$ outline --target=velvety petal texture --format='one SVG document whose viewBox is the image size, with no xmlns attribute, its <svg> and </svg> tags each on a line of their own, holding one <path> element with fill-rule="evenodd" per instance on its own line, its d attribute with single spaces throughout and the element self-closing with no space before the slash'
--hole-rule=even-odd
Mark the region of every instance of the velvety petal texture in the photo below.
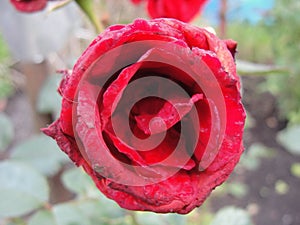
<svg viewBox="0 0 300 225">
<path fill-rule="evenodd" d="M 242 138 L 245 119 L 245 113 L 241 102 L 239 78 L 236 73 L 234 58 L 236 43 L 231 40 L 223 41 L 204 29 L 190 25 L 174 19 L 158 19 L 148 20 L 138 19 L 128 25 L 117 25 L 109 27 L 92 42 L 75 64 L 72 73 L 65 73 L 58 92 L 62 95 L 62 107 L 60 118 L 43 130 L 45 134 L 55 139 L 60 147 L 77 166 L 82 166 L 93 179 L 96 185 L 107 197 L 116 201 L 121 207 L 132 210 L 141 210 L 165 213 L 172 212 L 184 214 L 201 205 L 214 188 L 224 182 L 233 170 L 243 151 Z"/>
<path fill-rule="evenodd" d="M 174 18 L 180 20 L 184 22 L 188 22 L 192 20 L 197 14 L 201 13 L 201 12 L 207 1 L 208 0 L 147 0 L 147 9 L 148 13 L 151 18 Z M 131 0 L 134 4 L 138 4 L 144 0 Z"/>
</svg>

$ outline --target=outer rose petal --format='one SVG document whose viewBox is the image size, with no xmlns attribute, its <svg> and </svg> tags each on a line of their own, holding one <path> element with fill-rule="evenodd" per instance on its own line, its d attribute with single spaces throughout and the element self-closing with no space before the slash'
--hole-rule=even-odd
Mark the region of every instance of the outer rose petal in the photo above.
<svg viewBox="0 0 300 225">
<path fill-rule="evenodd" d="M 116 201 L 121 207 L 134 210 L 144 210 L 158 212 L 168 212 L 187 213 L 202 203 L 214 188 L 224 182 L 233 170 L 243 152 L 242 137 L 245 118 L 245 113 L 241 103 L 239 78 L 237 75 L 233 56 L 235 47 L 234 42 L 225 42 L 203 29 L 196 27 L 171 19 L 157 19 L 148 21 L 139 19 L 132 24 L 124 26 L 119 25 L 110 27 L 95 39 L 78 60 L 71 75 L 67 75 L 62 82 L 59 90 L 63 98 L 60 118 L 42 131 L 55 139 L 60 147 L 77 165 L 81 165 L 92 178 L 99 189 L 108 197 Z M 104 101 L 103 95 L 106 90 L 113 90 L 112 83 L 117 82 L 118 73 L 113 72 L 113 68 L 128 68 L 131 64 L 134 68 L 145 55 L 149 58 L 177 60 L 177 65 L 191 71 L 198 71 L 197 75 L 202 83 L 201 87 L 195 85 L 193 80 L 175 70 L 159 66 L 154 63 L 150 64 L 150 69 L 159 70 L 169 78 L 181 82 L 193 95 L 204 96 L 194 102 L 200 119 L 200 128 L 194 127 L 190 131 L 197 131 L 201 134 L 199 140 L 196 144 L 191 163 L 187 164 L 174 175 L 158 183 L 153 183 L 142 186 L 130 185 L 115 181 L 119 177 L 126 177 L 128 181 L 143 182 L 146 175 L 164 175 L 164 170 L 167 174 L 178 162 L 176 156 L 163 166 L 152 167 L 148 170 L 143 167 L 132 170 L 132 166 L 156 163 L 156 156 L 149 153 L 136 154 L 125 148 L 118 141 L 118 137 L 103 124 L 110 124 L 110 114 L 104 110 L 114 111 L 110 97 Z M 214 115 L 214 108 L 219 106 L 220 102 L 224 102 L 226 123 L 220 146 L 210 141 L 210 137 L 218 132 L 219 127 L 214 126 L 213 121 L 221 118 Z M 190 50 L 177 55 L 169 53 L 167 48 L 158 48 L 150 43 L 161 41 Z M 224 97 L 216 98 L 210 97 L 205 91 L 206 87 L 215 90 L 219 89 Z M 97 87 L 98 83 L 107 79 L 112 73 L 116 77 L 103 86 Z M 127 43 L 135 43 L 137 47 L 132 51 L 125 48 Z M 189 111 L 182 120 L 189 119 L 187 123 L 192 126 L 194 117 L 189 118 Z M 204 63 L 210 70 L 202 70 L 199 61 Z M 214 74 L 214 80 L 206 79 L 210 74 Z M 99 99 L 97 90 L 103 88 Z M 155 49 L 152 54 L 146 54 L 150 49 Z M 216 153 L 215 158 L 211 158 L 209 153 Z M 109 52 L 109 59 L 103 57 Z M 151 41 L 144 44 L 138 41 Z M 107 96 L 114 93 L 109 91 Z M 188 142 L 189 134 L 185 137 Z M 215 135 L 211 139 L 218 139 Z M 174 127 L 168 128 L 177 131 Z M 96 61 L 103 58 L 104 61 Z"/>
<path fill-rule="evenodd" d="M 10 0 L 10 1 L 18 11 L 25 12 L 29 13 L 43 10 L 46 6 L 47 4 L 47 0 Z"/>
<path fill-rule="evenodd" d="M 161 18 L 163 17 L 168 18 L 172 18 L 180 20 L 184 22 L 188 22 L 192 20 L 196 15 L 202 11 L 202 9 L 207 1 L 208 0 L 148 0 L 147 10 L 151 18 Z M 134 4 L 138 4 L 143 0 L 131 0 Z"/>
</svg>

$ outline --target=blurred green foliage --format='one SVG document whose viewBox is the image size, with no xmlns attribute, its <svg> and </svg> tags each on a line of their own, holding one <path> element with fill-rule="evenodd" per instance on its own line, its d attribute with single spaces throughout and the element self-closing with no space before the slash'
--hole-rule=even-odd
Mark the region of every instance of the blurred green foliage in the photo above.
<svg viewBox="0 0 300 225">
<path fill-rule="evenodd" d="M 300 163 L 293 163 L 290 168 L 290 171 L 293 176 L 300 178 Z"/>
<path fill-rule="evenodd" d="M 229 225 L 253 225 L 253 223 L 251 221 L 250 217 L 246 211 L 235 207 L 229 206 L 228 207 L 224 207 L 224 208 L 218 211 L 214 219 L 210 225 L 220 225 L 224 224 Z"/>
<path fill-rule="evenodd" d="M 8 61 L 2 61 L 2 64 L 0 58 L 0 99 L 6 98 L 8 97 L 12 94 L 14 90 L 11 76 L 10 75 L 8 65 Z"/>
<path fill-rule="evenodd" d="M 0 127 L 5 127 L 5 129 L 1 129 L 0 132 L 0 153 L 6 150 L 6 149 L 11 143 L 13 139 L 14 135 L 14 128 L 12 122 L 9 117 L 5 114 L 1 112 L 0 113 Z"/>
<path fill-rule="evenodd" d="M 215 215 L 205 203 L 201 208 L 201 212 L 195 210 L 188 215 L 168 214 L 158 214 L 150 212 L 134 212 L 122 209 L 113 201 L 108 199 L 97 189 L 89 176 L 80 168 L 71 168 L 64 171 L 60 179 L 65 187 L 76 196 L 69 201 L 53 204 L 49 202 L 49 185 L 44 175 L 37 169 L 26 163 L 17 162 L 12 159 L 0 162 L 0 207 L 1 211 L 0 216 L 5 225 L 83 225 L 146 225 L 150 224 L 167 225 L 171 224 L 178 225 L 211 225 L 218 224 L 226 218 L 226 225 L 232 225 L 239 224 L 252 225 L 250 216 L 247 211 L 234 207 L 226 207 L 222 209 Z M 234 187 L 236 193 L 244 195 L 244 191 L 238 190 L 242 185 L 233 183 L 228 185 L 229 189 Z"/>
<path fill-rule="evenodd" d="M 272 41 L 277 65 L 283 65 L 289 69 L 289 74 L 285 74 L 282 76 L 275 76 L 267 79 L 267 83 L 271 89 L 272 93 L 277 96 L 282 115 L 288 118 L 291 123 L 300 123 L 300 87 L 299 89 L 300 81 L 300 29 L 299 31 L 300 23 L 300 2 L 297 0 L 276 0 L 275 8 L 270 14 L 271 23 L 268 28 L 272 34 Z"/>
<path fill-rule="evenodd" d="M 38 171 L 32 168 L 28 165 L 24 163 L 14 162 L 10 160 L 0 162 L 0 218 L 15 217 L 21 216 L 26 214 L 43 206 L 49 199 L 49 187 L 45 177 L 41 175 Z"/>
<path fill-rule="evenodd" d="M 9 96 L 13 93 L 13 89 L 12 80 L 10 76 L 9 69 L 9 58 L 10 56 L 8 48 L 3 39 L 0 33 L 0 99 L 5 98 Z"/>
<path fill-rule="evenodd" d="M 296 155 L 300 156 L 300 138 L 299 140 L 300 134 L 300 126 L 298 125 L 291 125 L 293 126 L 289 126 L 285 129 L 281 131 L 277 134 L 277 141 L 289 152 L 294 155 Z"/>
<path fill-rule="evenodd" d="M 227 36 L 232 39 L 238 42 L 237 54 L 237 58 L 249 61 L 258 63 L 273 64 L 275 59 L 274 58 L 274 52 L 271 41 L 272 39 L 272 34 L 268 31 L 263 23 L 255 24 L 251 24 L 245 21 L 243 22 L 236 22 L 228 25 Z"/>
<path fill-rule="evenodd" d="M 58 118 L 60 113 L 61 107 L 61 97 L 57 91 L 57 89 L 62 78 L 61 74 L 51 74 L 46 80 L 41 88 L 36 105 L 37 111 L 40 113 L 48 114 L 46 113 L 52 114 L 54 118 Z"/>
<path fill-rule="evenodd" d="M 10 55 L 9 52 L 8 48 L 3 39 L 0 33 L 0 63 L 4 60 L 8 59 Z"/>
<path fill-rule="evenodd" d="M 20 162 L 27 163 L 38 170 L 43 174 L 48 175 L 55 175 L 61 168 L 62 164 L 69 161 L 66 155 L 60 150 L 55 141 L 49 138 L 43 134 L 38 134 L 40 135 L 35 135 L 13 148 L 10 157 L 12 160 Z"/>
<path fill-rule="evenodd" d="M 264 158 L 271 158 L 275 156 L 275 151 L 259 143 L 255 143 L 251 145 L 242 156 L 240 160 L 240 162 L 237 167 L 237 169 L 242 167 L 248 170 L 253 171 L 259 169 L 259 168 L 261 164 L 261 159 Z"/>
<path fill-rule="evenodd" d="M 300 28 L 300 2 L 297 0 L 275 0 L 275 6 L 265 17 L 259 24 L 252 24 L 245 22 L 236 22 L 228 26 L 228 36 L 238 42 L 238 53 L 237 58 L 253 62 L 276 65 L 284 69 L 278 74 L 276 71 L 276 75 L 267 74 L 266 78 L 266 82 L 263 88 L 267 91 L 269 91 L 277 97 L 282 118 L 286 118 L 292 123 L 300 123 L 300 73 Z"/>
<path fill-rule="evenodd" d="M 277 180 L 274 186 L 274 188 L 276 192 L 277 193 L 281 195 L 287 194 L 289 190 L 289 186 L 285 181 L 281 180 Z"/>
</svg>

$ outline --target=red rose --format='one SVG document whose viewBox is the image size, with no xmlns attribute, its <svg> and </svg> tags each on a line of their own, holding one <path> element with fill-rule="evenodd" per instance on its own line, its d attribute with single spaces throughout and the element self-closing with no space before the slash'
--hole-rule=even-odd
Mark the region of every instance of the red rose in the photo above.
<svg viewBox="0 0 300 225">
<path fill-rule="evenodd" d="M 46 7 L 47 3 L 47 0 L 10 0 L 10 1 L 18 11 L 32 13 L 30 12 L 34 12 L 42 10 Z"/>
<path fill-rule="evenodd" d="M 201 12 L 203 7 L 207 1 L 208 0 L 148 0 L 147 4 L 147 9 L 149 14 L 151 18 L 159 18 L 163 17 L 168 18 L 173 18 L 178 19 L 184 22 L 188 22 L 192 20 L 197 14 Z M 134 4 L 138 4 L 143 0 L 131 0 Z"/>
<path fill-rule="evenodd" d="M 214 188 L 225 181 L 237 163 L 243 150 L 242 141 L 245 113 L 241 102 L 239 82 L 233 57 L 231 52 L 235 52 L 236 43 L 232 41 L 222 41 L 206 30 L 172 19 L 156 19 L 148 21 L 139 19 L 132 24 L 111 26 L 96 38 L 77 61 L 71 74 L 65 76 L 58 91 L 63 95 L 61 117 L 47 128 L 43 129 L 44 133 L 54 138 L 60 147 L 78 166 L 82 166 L 93 179 L 98 188 L 109 198 L 113 199 L 122 207 L 133 210 L 146 210 L 158 212 L 168 212 L 187 213 L 201 204 Z"/>
</svg>

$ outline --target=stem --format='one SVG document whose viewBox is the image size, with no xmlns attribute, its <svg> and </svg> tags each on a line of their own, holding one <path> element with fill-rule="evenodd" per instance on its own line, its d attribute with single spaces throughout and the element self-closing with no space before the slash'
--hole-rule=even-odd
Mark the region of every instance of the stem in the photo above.
<svg viewBox="0 0 300 225">
<path fill-rule="evenodd" d="M 103 32 L 104 28 L 102 24 L 96 14 L 94 10 L 95 8 L 93 0 L 75 0 L 75 1 L 82 10 L 86 15 L 90 21 L 93 25 L 97 33 Z"/>
<path fill-rule="evenodd" d="M 26 221 L 25 223 L 24 219 L 20 218 L 13 218 L 9 220 L 16 224 L 21 225 L 26 225 Z"/>
<path fill-rule="evenodd" d="M 43 205 L 44 209 L 45 209 L 50 211 L 52 208 L 53 207 L 52 204 L 51 204 L 48 202 L 47 202 Z"/>
<path fill-rule="evenodd" d="M 220 29 L 220 36 L 221 38 L 225 38 L 226 34 L 227 26 L 226 16 L 227 12 L 227 0 L 219 0 L 221 1 L 221 5 L 219 14 L 220 24 L 219 31 Z"/>
<path fill-rule="evenodd" d="M 131 216 L 132 224 L 135 225 L 140 225 L 138 221 L 137 220 L 136 216 L 134 212 L 129 212 L 130 218 Z"/>
<path fill-rule="evenodd" d="M 49 10 L 49 12 L 51 12 L 58 9 L 63 7 L 67 5 L 68 4 L 74 0 L 62 0 L 62 1 L 55 3 Z"/>
</svg>

